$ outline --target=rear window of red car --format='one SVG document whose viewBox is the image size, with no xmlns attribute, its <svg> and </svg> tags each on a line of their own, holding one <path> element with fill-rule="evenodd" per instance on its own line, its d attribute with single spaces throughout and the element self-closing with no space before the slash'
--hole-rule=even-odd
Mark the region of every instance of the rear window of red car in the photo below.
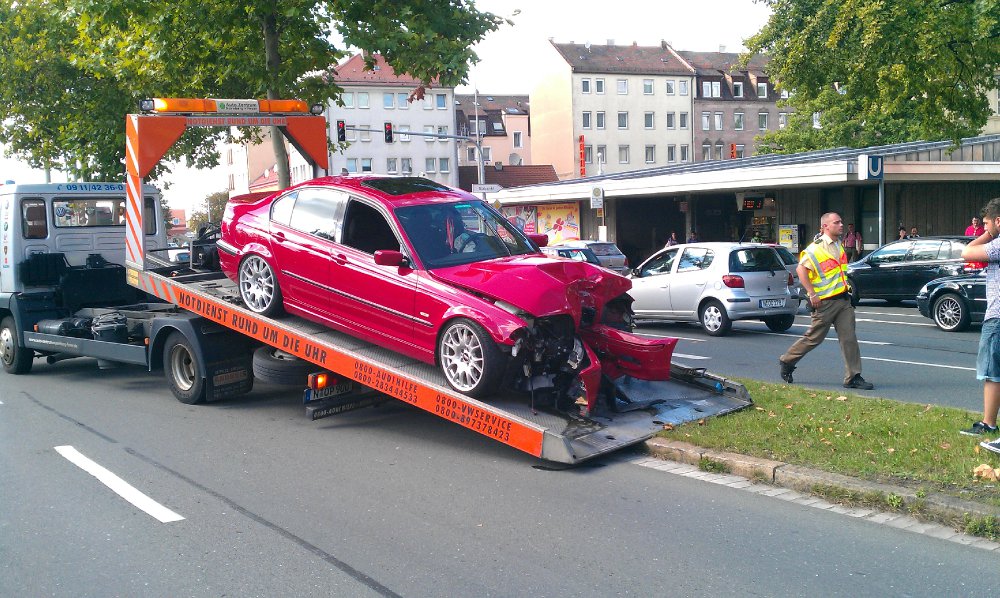
<svg viewBox="0 0 1000 598">
<path fill-rule="evenodd" d="M 392 177 L 394 178 L 375 179 L 363 181 L 362 185 L 380 191 L 389 195 L 397 196 L 420 192 L 443 191 L 449 190 L 449 188 L 440 184 L 425 178 L 419 177 Z"/>
</svg>

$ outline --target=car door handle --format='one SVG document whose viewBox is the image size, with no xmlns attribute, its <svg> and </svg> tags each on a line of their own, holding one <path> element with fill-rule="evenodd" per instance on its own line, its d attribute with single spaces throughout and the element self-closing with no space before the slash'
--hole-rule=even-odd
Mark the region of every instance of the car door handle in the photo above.
<svg viewBox="0 0 1000 598">
<path fill-rule="evenodd" d="M 339 265 L 345 265 L 347 262 L 347 256 L 341 253 L 337 254 L 332 254 L 331 257 L 333 261 Z"/>
<path fill-rule="evenodd" d="M 281 241 L 285 241 L 285 236 L 283 232 L 277 231 L 275 233 L 274 231 L 274 236 L 277 240 Z"/>
</svg>

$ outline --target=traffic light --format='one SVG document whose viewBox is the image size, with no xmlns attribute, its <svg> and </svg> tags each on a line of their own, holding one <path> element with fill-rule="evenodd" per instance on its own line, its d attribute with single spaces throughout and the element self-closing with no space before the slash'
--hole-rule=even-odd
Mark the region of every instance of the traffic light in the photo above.
<svg viewBox="0 0 1000 598">
<path fill-rule="evenodd" d="M 344 120 L 336 120 L 337 134 L 337 141 L 342 142 L 346 141 L 346 124 Z"/>
<path fill-rule="evenodd" d="M 386 143 L 393 143 L 393 126 L 391 122 L 385 122 L 384 127 L 384 138 Z"/>
<path fill-rule="evenodd" d="M 730 146 L 730 156 L 729 154 L 730 159 L 736 159 L 737 157 L 737 146 L 735 143 L 731 143 Z"/>
</svg>

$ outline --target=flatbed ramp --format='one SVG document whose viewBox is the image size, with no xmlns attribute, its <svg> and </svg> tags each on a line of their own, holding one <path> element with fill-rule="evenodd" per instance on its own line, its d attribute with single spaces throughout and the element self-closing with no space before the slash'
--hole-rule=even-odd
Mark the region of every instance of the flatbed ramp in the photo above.
<svg viewBox="0 0 1000 598">
<path fill-rule="evenodd" d="M 533 406 L 530 394 L 507 389 L 483 402 L 463 395 L 449 388 L 438 368 L 301 318 L 287 315 L 279 318 L 262 317 L 242 307 L 236 285 L 219 273 L 170 277 L 155 272 L 128 268 L 129 283 L 149 293 L 338 374 L 540 458 L 570 465 L 646 440 L 668 426 L 735 411 L 753 403 L 742 385 L 699 369 L 673 364 L 670 381 L 650 382 L 625 377 L 616 384 L 621 398 L 615 408 L 605 407 L 587 417 Z"/>
</svg>

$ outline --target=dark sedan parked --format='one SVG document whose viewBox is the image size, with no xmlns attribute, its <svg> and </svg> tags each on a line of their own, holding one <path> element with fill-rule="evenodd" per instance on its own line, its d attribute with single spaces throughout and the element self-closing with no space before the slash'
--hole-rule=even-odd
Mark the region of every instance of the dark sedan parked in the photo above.
<svg viewBox="0 0 1000 598">
<path fill-rule="evenodd" d="M 921 314 L 932 319 L 939 328 L 945 331 L 961 331 L 967 329 L 971 323 L 982 323 L 986 307 L 986 283 L 985 270 L 975 273 L 940 278 L 927 283 L 917 294 L 917 305 Z"/>
<path fill-rule="evenodd" d="M 915 299 L 922 286 L 930 281 L 941 277 L 962 274 L 975 268 L 961 259 L 962 249 L 974 238 L 966 236 L 942 236 L 900 240 L 886 244 L 848 266 L 848 276 L 852 291 L 852 298 L 855 303 L 860 299 L 883 299 L 892 302 Z"/>
</svg>

